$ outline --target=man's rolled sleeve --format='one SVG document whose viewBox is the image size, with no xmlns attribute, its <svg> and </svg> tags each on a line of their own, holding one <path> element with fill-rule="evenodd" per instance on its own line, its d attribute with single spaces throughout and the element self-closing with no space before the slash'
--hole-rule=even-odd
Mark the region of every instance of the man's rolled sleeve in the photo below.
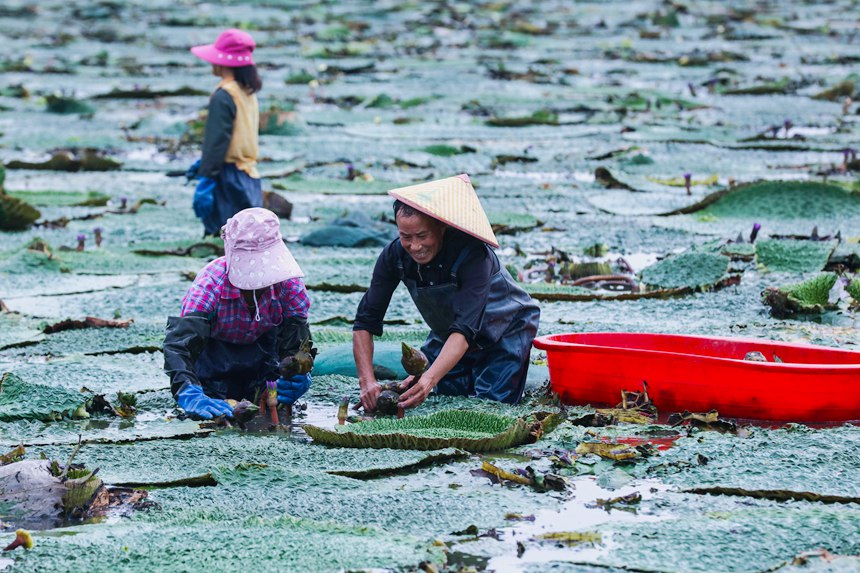
<svg viewBox="0 0 860 573">
<path fill-rule="evenodd" d="M 381 336 L 383 332 L 383 321 L 392 297 L 393 293 L 400 281 L 392 243 L 382 251 L 378 258 L 374 268 L 370 285 L 367 291 L 362 298 L 358 306 L 353 326 L 354 331 L 362 330 L 367 331 L 376 336 Z"/>
</svg>

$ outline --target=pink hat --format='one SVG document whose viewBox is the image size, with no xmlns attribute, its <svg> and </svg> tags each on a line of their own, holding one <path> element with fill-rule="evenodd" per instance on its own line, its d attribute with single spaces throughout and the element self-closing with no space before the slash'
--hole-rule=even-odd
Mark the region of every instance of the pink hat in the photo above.
<svg viewBox="0 0 860 573">
<path fill-rule="evenodd" d="M 225 244 L 225 256 L 229 281 L 236 287 L 243 290 L 253 290 L 267 287 L 290 279 L 304 276 L 302 271 L 283 241 L 281 233 L 279 220 L 276 214 L 264 208 L 251 208 L 241 211 L 229 219 L 220 232 Z"/>
<path fill-rule="evenodd" d="M 227 67 L 240 67 L 254 64 L 252 53 L 256 46 L 252 37 L 247 33 L 237 29 L 228 29 L 220 34 L 214 44 L 201 45 L 193 47 L 189 50 L 202 59 L 210 63 Z"/>
</svg>

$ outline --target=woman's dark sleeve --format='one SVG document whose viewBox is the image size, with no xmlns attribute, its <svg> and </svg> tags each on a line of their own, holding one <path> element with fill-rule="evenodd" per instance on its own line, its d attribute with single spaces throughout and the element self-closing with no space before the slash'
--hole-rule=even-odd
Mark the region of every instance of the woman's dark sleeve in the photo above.
<svg viewBox="0 0 860 573">
<path fill-rule="evenodd" d="M 198 172 L 200 176 L 215 178 L 220 172 L 233 135 L 233 129 L 236 113 L 236 107 L 231 95 L 222 89 L 218 89 L 211 97 L 208 108 L 208 113 L 204 133 L 201 162 Z"/>
<path fill-rule="evenodd" d="M 449 329 L 449 333 L 458 332 L 465 337 L 470 346 L 474 344 L 476 335 L 482 325 L 493 274 L 498 270 L 495 266 L 495 258 L 490 255 L 487 247 L 481 245 L 473 247 L 471 252 L 463 262 L 458 271 L 457 275 L 460 285 L 453 297 L 454 320 Z"/>
<path fill-rule="evenodd" d="M 190 313 L 180 317 L 168 317 L 167 327 L 163 345 L 164 363 L 164 368 L 170 379 L 173 396 L 186 384 L 201 385 L 193 366 L 205 346 L 210 336 L 211 326 L 208 315 L 201 313 Z"/>
<path fill-rule="evenodd" d="M 382 252 L 378 258 L 374 268 L 370 285 L 368 290 L 362 298 L 358 306 L 353 326 L 353 331 L 362 330 L 367 331 L 376 336 L 381 336 L 383 332 L 383 321 L 394 291 L 400 282 L 400 278 L 397 269 L 397 246 L 393 241 Z"/>
</svg>

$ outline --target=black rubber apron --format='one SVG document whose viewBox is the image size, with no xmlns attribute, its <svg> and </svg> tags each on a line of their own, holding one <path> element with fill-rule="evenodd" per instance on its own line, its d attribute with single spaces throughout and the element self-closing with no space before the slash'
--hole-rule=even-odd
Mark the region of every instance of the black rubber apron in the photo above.
<svg viewBox="0 0 860 573">
<path fill-rule="evenodd" d="M 529 295 L 516 284 L 506 269 L 499 263 L 499 271 L 493 275 L 481 327 L 475 337 L 475 344 L 435 388 L 437 393 L 449 395 L 465 395 L 516 404 L 522 396 L 529 362 L 531 345 L 537 331 L 540 313 L 539 309 Z M 416 280 L 406 277 L 402 260 L 397 260 L 401 280 L 407 288 L 412 299 L 431 331 L 422 348 L 431 364 L 439 354 L 455 318 L 453 299 L 458 288 L 457 271 L 472 249 L 466 249 L 458 255 L 451 269 L 449 282 L 419 287 Z M 494 252 L 482 244 L 492 256 L 496 257 Z"/>
<path fill-rule="evenodd" d="M 238 400 L 244 399 L 253 400 L 257 392 L 276 371 L 278 361 L 276 348 L 277 328 L 273 328 L 259 337 L 256 341 L 250 344 L 238 344 L 210 338 L 195 365 L 195 370 L 207 396 L 222 399 L 230 398 Z"/>
</svg>

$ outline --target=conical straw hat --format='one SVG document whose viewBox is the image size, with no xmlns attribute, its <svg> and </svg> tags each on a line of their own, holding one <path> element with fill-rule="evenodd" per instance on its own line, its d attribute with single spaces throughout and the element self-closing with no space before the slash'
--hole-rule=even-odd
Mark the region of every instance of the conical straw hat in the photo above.
<svg viewBox="0 0 860 573">
<path fill-rule="evenodd" d="M 469 178 L 465 173 L 457 176 L 405 187 L 389 190 L 388 194 L 418 211 L 477 238 L 494 247 L 499 247 L 498 242 Z"/>
</svg>

